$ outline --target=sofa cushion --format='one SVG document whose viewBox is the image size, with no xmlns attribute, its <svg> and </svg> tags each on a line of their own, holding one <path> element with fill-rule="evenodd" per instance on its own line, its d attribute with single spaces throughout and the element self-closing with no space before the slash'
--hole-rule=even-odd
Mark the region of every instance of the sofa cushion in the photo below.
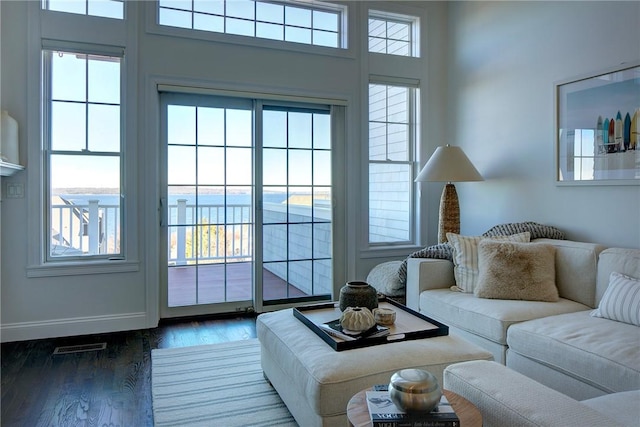
<svg viewBox="0 0 640 427">
<path fill-rule="evenodd" d="M 508 333 L 507 342 L 510 352 L 514 352 L 588 384 L 596 385 L 601 389 L 612 392 L 640 389 L 640 327 L 590 316 L 590 310 L 537 319 L 511 326 Z"/>
<path fill-rule="evenodd" d="M 478 257 L 478 243 L 484 239 L 489 239 L 488 237 L 478 236 L 464 236 L 453 233 L 447 233 L 447 239 L 453 248 L 453 252 L 454 274 L 457 287 L 463 292 L 473 292 L 476 284 L 479 272 Z M 525 232 L 507 236 L 496 236 L 489 238 L 495 240 L 502 240 L 524 242 L 530 242 L 530 232 Z"/>
<path fill-rule="evenodd" d="M 640 390 L 632 390 L 632 391 L 613 393 L 607 394 L 599 397 L 581 401 L 581 403 L 593 409 L 626 426 L 638 426 L 640 418 Z"/>
<path fill-rule="evenodd" d="M 556 302 L 487 299 L 478 298 L 469 293 L 453 292 L 448 289 L 435 289 L 422 292 L 420 296 L 420 309 L 427 315 L 448 325 L 480 336 L 503 345 L 507 343 L 506 334 L 507 328 L 516 323 L 541 317 L 590 309 L 591 308 L 579 303 L 561 298 Z"/>
<path fill-rule="evenodd" d="M 620 248 L 608 248 L 600 253 L 598 260 L 596 299 L 594 307 L 599 303 L 609 284 L 610 274 L 614 271 L 631 277 L 640 278 L 640 249 Z"/>
<path fill-rule="evenodd" d="M 503 242 L 492 240 L 484 240 L 479 243 L 478 248 L 479 274 L 474 293 L 477 297 L 484 298 L 554 302 L 558 300 L 558 293 L 555 283 L 555 248 L 551 245 L 536 243 Z"/>
<path fill-rule="evenodd" d="M 487 426 L 523 427 L 560 426 L 584 427 L 589 426 L 609 427 L 618 426 L 615 420 L 565 395 L 502 365 L 495 362 L 471 361 L 451 365 L 444 370 L 444 387 L 458 394 L 476 406 L 482 415 L 482 425 Z"/>
<path fill-rule="evenodd" d="M 596 310 L 591 313 L 592 316 L 606 318 L 612 320 L 640 326 L 640 280 L 613 271 L 610 276 L 610 283 Z"/>
<path fill-rule="evenodd" d="M 595 296 L 596 292 L 595 288 L 598 265 L 598 256 L 605 247 L 601 245 L 590 243 L 565 240 L 545 239 L 535 239 L 533 242 L 551 244 L 556 248 L 555 264 L 556 268 L 556 284 L 560 297 L 579 302 L 592 308 L 596 307 Z"/>
</svg>

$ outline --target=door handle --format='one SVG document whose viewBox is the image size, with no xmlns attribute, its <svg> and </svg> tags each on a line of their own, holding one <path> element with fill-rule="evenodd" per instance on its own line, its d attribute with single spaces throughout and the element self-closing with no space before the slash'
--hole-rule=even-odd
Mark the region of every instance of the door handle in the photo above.
<svg viewBox="0 0 640 427">
<path fill-rule="evenodd" d="M 166 198 L 160 198 L 159 203 L 159 209 L 158 207 L 159 213 L 160 223 L 160 227 L 162 227 L 166 226 Z"/>
</svg>

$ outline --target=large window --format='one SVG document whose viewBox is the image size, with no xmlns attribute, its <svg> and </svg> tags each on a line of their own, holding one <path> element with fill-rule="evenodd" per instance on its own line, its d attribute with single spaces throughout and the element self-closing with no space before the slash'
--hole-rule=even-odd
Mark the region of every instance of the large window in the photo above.
<svg viewBox="0 0 640 427">
<path fill-rule="evenodd" d="M 369 243 L 374 245 L 385 244 L 408 244 L 413 238 L 413 169 L 415 145 L 415 125 L 417 88 L 373 83 L 369 85 Z"/>
<path fill-rule="evenodd" d="M 419 57 L 418 32 L 419 34 L 419 19 L 415 17 L 376 11 L 370 11 L 368 25 L 368 40 L 369 52 L 405 56 Z"/>
<path fill-rule="evenodd" d="M 42 0 L 42 8 L 46 10 L 85 15 L 118 19 L 123 19 L 124 15 L 124 0 Z"/>
<path fill-rule="evenodd" d="M 338 48 L 344 48 L 342 23 L 345 12 L 344 7 L 327 3 L 302 4 L 282 1 L 227 0 L 210 1 L 198 0 L 189 1 L 179 0 L 159 0 L 158 5 L 158 23 L 162 25 L 221 33 Z"/>
<path fill-rule="evenodd" d="M 47 225 L 46 234 L 47 260 L 92 256 L 111 257 L 121 255 L 122 240 L 121 179 L 122 175 L 121 128 L 121 56 L 46 49 L 43 53 L 43 135 L 45 174 L 45 188 L 47 204 Z"/>
</svg>

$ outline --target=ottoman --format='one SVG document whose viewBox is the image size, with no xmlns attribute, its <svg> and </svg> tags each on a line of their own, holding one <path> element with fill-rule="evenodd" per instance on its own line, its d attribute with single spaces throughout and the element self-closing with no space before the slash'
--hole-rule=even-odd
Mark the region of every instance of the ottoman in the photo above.
<svg viewBox="0 0 640 427">
<path fill-rule="evenodd" d="M 259 315 L 256 322 L 257 334 L 261 347 L 261 363 L 265 376 L 272 384 L 300 426 L 347 426 L 346 408 L 349 399 L 358 392 L 375 384 L 388 383 L 392 374 L 398 370 L 406 368 L 418 368 L 427 370 L 435 375 L 441 385 L 443 370 L 450 364 L 472 360 L 492 360 L 491 353 L 456 336 L 447 336 L 398 342 L 337 352 L 294 316 L 291 308 Z"/>
</svg>

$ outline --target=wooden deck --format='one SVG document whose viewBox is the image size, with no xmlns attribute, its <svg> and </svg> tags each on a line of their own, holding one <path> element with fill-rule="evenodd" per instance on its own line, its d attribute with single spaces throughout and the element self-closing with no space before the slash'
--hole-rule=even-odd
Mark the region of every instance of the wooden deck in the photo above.
<svg viewBox="0 0 640 427">
<path fill-rule="evenodd" d="M 168 273 L 168 299 L 170 307 L 187 306 L 191 305 L 253 300 L 252 279 L 252 265 L 249 261 L 224 264 L 201 264 L 197 266 L 170 266 Z M 272 300 L 308 296 L 304 292 L 263 268 L 263 300 L 267 301 Z M 226 268 L 226 287 L 225 284 L 225 266 Z"/>
</svg>

